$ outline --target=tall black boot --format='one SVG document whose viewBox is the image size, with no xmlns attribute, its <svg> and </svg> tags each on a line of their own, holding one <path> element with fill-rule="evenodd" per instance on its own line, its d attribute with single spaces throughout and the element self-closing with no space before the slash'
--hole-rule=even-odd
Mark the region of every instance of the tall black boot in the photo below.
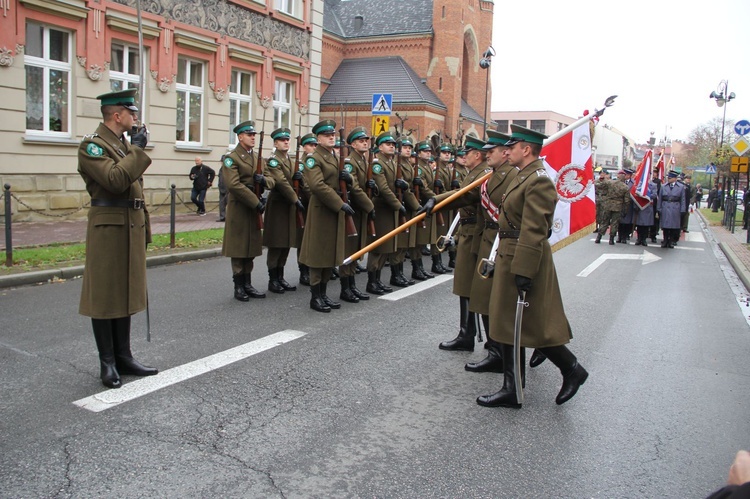
<svg viewBox="0 0 750 499">
<path fill-rule="evenodd" d="M 392 292 L 393 290 L 394 289 L 389 286 L 385 285 L 381 280 L 381 276 L 382 270 L 377 270 L 375 274 L 376 276 L 376 282 L 383 292 L 388 293 Z"/>
<path fill-rule="evenodd" d="M 529 363 L 530 367 L 534 368 L 537 367 L 543 363 L 546 359 L 545 355 L 539 350 L 541 349 L 535 349 L 532 355 Z"/>
<path fill-rule="evenodd" d="M 411 277 L 416 280 L 423 281 L 427 280 L 428 278 L 421 269 L 419 263 L 421 262 L 417 260 L 412 260 L 411 264 L 412 266 L 412 272 Z"/>
<path fill-rule="evenodd" d="M 262 293 L 252 286 L 251 274 L 247 273 L 249 274 L 245 274 L 244 289 L 247 294 L 250 298 L 264 298 L 266 297 L 265 293 Z"/>
<path fill-rule="evenodd" d="M 448 267 L 451 269 L 455 269 L 456 256 L 456 252 L 454 251 L 449 251 Z"/>
<path fill-rule="evenodd" d="M 244 286 L 245 282 L 245 278 L 244 274 L 233 275 L 234 287 L 234 298 L 240 301 L 248 302 L 250 298 L 246 292 Z"/>
<path fill-rule="evenodd" d="M 503 355 L 504 353 L 501 348 L 501 344 L 491 339 L 487 339 L 487 356 L 479 362 L 469 363 L 465 364 L 465 370 L 472 372 L 493 372 L 500 373 L 504 371 L 504 366 L 505 364 Z"/>
<path fill-rule="evenodd" d="M 439 344 L 439 348 L 443 350 L 462 351 L 474 351 L 474 338 L 476 333 L 475 328 L 475 314 L 469 311 L 469 298 L 465 297 L 459 297 L 460 311 L 460 329 L 458 335 L 455 339 L 449 341 L 445 341 Z"/>
<path fill-rule="evenodd" d="M 92 319 L 92 326 L 100 360 L 100 377 L 103 385 L 109 388 L 121 388 L 121 381 L 116 366 L 114 351 L 114 342 L 112 326 L 112 321 L 109 319 Z"/>
<path fill-rule="evenodd" d="M 432 255 L 432 265 L 431 272 L 432 272 L 436 274 L 444 274 L 447 272 L 443 269 L 440 254 L 436 254 L 438 255 Z"/>
<path fill-rule="evenodd" d="M 401 277 L 407 284 L 409 286 L 416 284 L 415 280 L 410 278 L 404 274 L 404 262 L 401 262 L 398 266 L 398 270 Z"/>
<path fill-rule="evenodd" d="M 297 288 L 289 283 L 284 279 L 284 268 L 284 266 L 277 267 L 277 275 L 279 283 L 285 291 L 296 291 Z"/>
<path fill-rule="evenodd" d="M 112 325 L 114 344 L 115 359 L 118 372 L 122 374 L 140 376 L 149 376 L 158 374 L 158 368 L 145 366 L 133 358 L 130 345 L 130 333 L 131 319 L 129 316 L 124 318 L 112 319 Z"/>
<path fill-rule="evenodd" d="M 477 403 L 482 406 L 489 407 L 498 407 L 521 408 L 522 406 L 517 400 L 514 376 L 513 368 L 514 364 L 513 349 L 512 345 L 501 344 L 501 351 L 504 358 L 504 372 L 503 386 L 501 390 L 493 394 L 480 396 L 477 399 Z"/>
<path fill-rule="evenodd" d="M 451 273 L 452 271 L 452 269 L 444 265 L 442 261 L 442 253 L 440 253 L 437 255 L 438 259 L 438 263 L 444 272 L 445 273 Z"/>
<path fill-rule="evenodd" d="M 598 233 L 596 238 L 595 243 L 599 244 L 600 243 L 602 238 L 602 234 L 600 233 Z"/>
<path fill-rule="evenodd" d="M 563 377 L 563 384 L 556 398 L 556 402 L 559 406 L 572 398 L 577 392 L 580 386 L 584 384 L 588 377 L 588 373 L 578 362 L 574 354 L 565 346 L 561 346 L 541 348 L 543 354 L 554 364 L 558 367 Z"/>
<path fill-rule="evenodd" d="M 349 276 L 348 280 L 349 280 L 350 289 L 355 296 L 361 300 L 369 300 L 370 296 L 360 290 L 356 286 L 356 281 L 355 276 Z"/>
<path fill-rule="evenodd" d="M 268 272 L 269 276 L 268 291 L 279 294 L 284 294 L 285 290 L 280 283 L 278 277 L 278 268 L 269 268 Z"/>
<path fill-rule="evenodd" d="M 317 284 L 315 285 L 311 285 L 311 295 L 310 308 L 316 311 L 327 313 L 331 312 L 331 308 L 322 300 L 321 293 L 321 284 Z"/>
<path fill-rule="evenodd" d="M 320 296 L 323 301 L 329 308 L 334 309 L 340 309 L 342 304 L 331 299 L 327 296 L 327 283 L 320 283 Z"/>
<path fill-rule="evenodd" d="M 351 282 L 349 276 L 342 276 L 340 279 L 341 288 L 340 297 L 341 300 L 351 303 L 358 303 L 360 300 L 358 296 L 356 296 L 351 288 Z"/>
<path fill-rule="evenodd" d="M 398 264 L 391 264 L 390 267 L 391 274 L 390 283 L 391 285 L 399 287 L 406 287 L 409 285 L 407 281 L 404 276 L 400 272 Z"/>
<path fill-rule="evenodd" d="M 425 269 L 423 264 L 423 260 L 420 258 L 418 262 L 419 267 L 423 274 L 429 279 L 433 278 L 436 276 Z"/>
<path fill-rule="evenodd" d="M 378 286 L 377 281 L 376 272 L 368 272 L 368 282 L 366 288 L 366 292 L 376 295 L 382 295 L 386 293 Z"/>
<path fill-rule="evenodd" d="M 300 273 L 299 282 L 302 285 L 306 286 L 310 286 L 310 278 L 309 267 L 304 264 L 299 264 L 299 269 Z"/>
</svg>

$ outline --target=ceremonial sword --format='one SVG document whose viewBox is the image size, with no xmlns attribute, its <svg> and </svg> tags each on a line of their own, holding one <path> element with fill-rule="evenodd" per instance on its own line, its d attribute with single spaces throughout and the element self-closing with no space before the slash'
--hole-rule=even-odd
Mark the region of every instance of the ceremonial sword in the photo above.
<svg viewBox="0 0 750 499">
<path fill-rule="evenodd" d="M 526 291 L 520 290 L 516 306 L 513 349 L 514 351 L 514 366 L 513 368 L 516 394 L 516 398 L 519 405 L 523 405 L 524 398 L 522 378 L 521 351 L 521 340 L 522 320 L 524 308 L 530 306 L 526 301 Z"/>
</svg>

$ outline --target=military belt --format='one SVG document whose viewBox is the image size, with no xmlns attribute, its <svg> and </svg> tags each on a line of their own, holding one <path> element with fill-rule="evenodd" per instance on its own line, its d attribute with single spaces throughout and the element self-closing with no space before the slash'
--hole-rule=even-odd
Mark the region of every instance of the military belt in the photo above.
<svg viewBox="0 0 750 499">
<path fill-rule="evenodd" d="M 518 239 L 520 236 L 520 230 L 498 230 L 497 237 L 501 238 L 499 239 L 507 238 L 514 239 Z"/>
<path fill-rule="evenodd" d="M 681 200 L 681 196 L 664 196 L 662 199 L 662 201 L 671 202 L 680 202 Z"/>
<path fill-rule="evenodd" d="M 485 220 L 484 227 L 487 229 L 491 229 L 495 230 L 499 229 L 499 224 L 496 222 Z"/>
<path fill-rule="evenodd" d="M 459 224 L 462 225 L 470 224 L 474 224 L 478 221 L 476 217 L 465 217 L 467 218 L 463 218 L 459 219 Z"/>
<path fill-rule="evenodd" d="M 105 207 L 128 208 L 138 210 L 145 208 L 145 200 L 136 198 L 137 199 L 91 199 L 91 206 L 100 207 Z"/>
</svg>

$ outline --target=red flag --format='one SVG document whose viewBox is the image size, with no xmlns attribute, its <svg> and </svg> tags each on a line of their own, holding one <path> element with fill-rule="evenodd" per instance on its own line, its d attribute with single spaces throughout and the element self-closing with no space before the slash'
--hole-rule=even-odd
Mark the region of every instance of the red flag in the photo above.
<svg viewBox="0 0 750 499">
<path fill-rule="evenodd" d="M 665 178 L 665 172 L 664 155 L 663 150 L 660 154 L 657 164 L 657 168 L 658 176 L 659 181 L 663 183 L 663 182 Z"/>
<path fill-rule="evenodd" d="M 652 160 L 652 151 L 648 150 L 646 154 L 637 169 L 634 178 L 634 183 L 631 187 L 630 192 L 631 198 L 633 201 L 641 210 L 645 208 L 652 202 L 649 193 L 649 185 Z"/>
</svg>

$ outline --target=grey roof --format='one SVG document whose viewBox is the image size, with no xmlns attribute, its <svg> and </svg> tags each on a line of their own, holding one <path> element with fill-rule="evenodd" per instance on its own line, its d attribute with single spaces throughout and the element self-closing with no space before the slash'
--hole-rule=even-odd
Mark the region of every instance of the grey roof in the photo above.
<svg viewBox="0 0 750 499">
<path fill-rule="evenodd" d="M 356 104 L 372 105 L 372 94 L 392 94 L 394 111 L 398 111 L 398 104 L 426 104 L 442 109 L 448 109 L 443 103 L 428 87 L 411 67 L 400 57 L 390 57 L 354 59 L 344 59 L 338 67 L 331 79 L 331 83 L 321 98 L 321 105 Z"/>
<path fill-rule="evenodd" d="M 433 0 L 325 0 L 323 26 L 324 30 L 342 38 L 355 38 L 381 36 L 389 36 L 401 34 L 432 33 Z M 362 26 L 358 29 L 355 23 L 355 16 L 362 16 Z"/>
<path fill-rule="evenodd" d="M 460 115 L 470 120 L 480 123 L 484 123 L 484 117 L 470 106 L 466 101 L 462 99 L 461 102 L 461 108 Z M 487 117 L 489 126 L 492 122 L 492 120 L 489 111 Z"/>
</svg>

